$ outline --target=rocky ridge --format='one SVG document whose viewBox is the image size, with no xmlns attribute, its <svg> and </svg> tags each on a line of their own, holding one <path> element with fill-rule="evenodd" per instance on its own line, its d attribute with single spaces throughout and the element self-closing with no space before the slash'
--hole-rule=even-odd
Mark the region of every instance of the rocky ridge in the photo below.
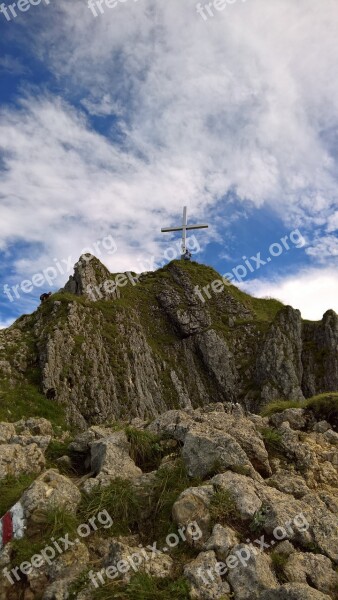
<svg viewBox="0 0 338 600">
<path fill-rule="evenodd" d="M 85 256 L 76 264 L 74 274 L 61 292 L 54 295 L 34 313 L 20 318 L 10 329 L 0 331 L 0 395 L 6 407 L 1 417 L 11 421 L 10 397 L 27 396 L 27 390 L 40 396 L 35 404 L 43 403 L 43 397 L 53 407 L 64 410 L 67 423 L 84 429 L 89 426 L 132 416 L 144 419 L 152 418 L 170 409 L 196 408 L 214 402 L 237 402 L 253 413 L 274 399 L 299 400 L 338 389 L 338 315 L 329 310 L 320 322 L 304 322 L 299 312 L 274 300 L 258 300 L 229 285 L 220 294 L 210 293 L 210 284 L 221 277 L 213 269 L 194 263 L 175 261 L 155 273 L 119 275 L 120 286 L 115 285 L 116 278 L 95 257 Z M 207 285 L 210 297 L 204 304 L 195 292 L 197 285 L 201 291 Z M 34 414 L 43 414 L 36 409 Z"/>
</svg>

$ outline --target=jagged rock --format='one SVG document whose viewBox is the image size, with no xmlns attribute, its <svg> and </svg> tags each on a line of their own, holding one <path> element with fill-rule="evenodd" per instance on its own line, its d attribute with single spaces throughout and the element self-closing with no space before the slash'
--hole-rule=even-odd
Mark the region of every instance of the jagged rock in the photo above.
<svg viewBox="0 0 338 600">
<path fill-rule="evenodd" d="M 194 340 L 198 351 L 206 367 L 219 386 L 219 390 L 225 400 L 234 400 L 236 396 L 235 391 L 238 379 L 238 374 L 233 356 L 226 343 L 214 330 L 210 330 L 196 335 Z"/>
<path fill-rule="evenodd" d="M 323 436 L 326 441 L 333 445 L 338 445 L 338 433 L 334 431 L 331 429 L 330 429 L 324 433 L 324 436 Z"/>
<path fill-rule="evenodd" d="M 224 409 L 217 405 L 210 405 L 207 410 L 170 411 L 159 417 L 147 428 L 156 434 L 171 437 L 184 444 L 182 455 L 191 476 L 204 477 L 209 474 L 215 472 L 215 468 L 222 470 L 228 467 L 246 466 L 249 473 L 254 471 L 252 464 L 261 472 L 266 475 L 271 474 L 268 454 L 264 445 L 261 434 L 257 431 L 253 423 L 244 417 L 242 413 L 226 413 Z M 233 410 L 238 410 L 234 405 Z"/>
<path fill-rule="evenodd" d="M 204 551 L 214 551 L 218 561 L 224 562 L 230 551 L 235 545 L 239 544 L 239 538 L 234 530 L 227 526 L 223 526 L 216 524 L 213 529 L 211 537 L 206 541 L 203 547 Z"/>
<path fill-rule="evenodd" d="M 287 398 L 291 400 L 302 400 L 304 397 L 301 387 L 303 375 L 302 354 L 302 328 L 301 315 L 299 311 L 288 306 L 279 312 L 271 326 L 265 339 L 262 351 L 257 361 L 257 368 L 256 373 L 257 379 L 262 388 L 262 399 L 264 403 L 281 398 Z"/>
<path fill-rule="evenodd" d="M 124 431 L 118 431 L 107 437 L 100 439 L 91 443 L 91 471 L 95 476 L 95 478 L 90 479 L 85 482 L 84 488 L 87 492 L 97 485 L 107 485 L 115 479 L 120 478 L 127 480 L 132 480 L 142 475 L 141 469 L 137 467 L 129 455 L 130 445 Z"/>
<path fill-rule="evenodd" d="M 24 493 L 21 500 L 26 518 L 28 518 L 37 523 L 45 522 L 45 513 L 52 508 L 62 508 L 69 512 L 75 512 L 81 499 L 81 494 L 77 487 L 66 477 L 60 474 L 54 469 L 50 469 L 37 478 Z"/>
<path fill-rule="evenodd" d="M 46 450 L 52 438 L 51 436 L 46 436 L 38 435 L 34 436 L 18 435 L 14 435 L 11 440 L 11 444 L 17 444 L 23 446 L 28 446 L 32 444 L 35 444 L 44 451 Z"/>
<path fill-rule="evenodd" d="M 115 299 L 119 297 L 119 290 L 113 284 L 110 272 L 97 258 L 90 254 L 86 254 L 81 256 L 74 268 L 74 275 L 70 277 L 64 288 L 64 291 L 77 295 L 86 297 L 93 301 L 104 299 Z"/>
<path fill-rule="evenodd" d="M 119 579 L 124 581 L 129 582 L 132 575 L 137 571 L 145 573 L 153 577 L 164 578 L 171 575 L 173 567 L 173 560 L 163 552 L 158 549 L 154 552 L 144 548 L 136 547 L 132 547 L 117 540 L 113 540 L 110 546 L 109 554 L 106 558 L 103 564 L 104 567 L 115 567 L 119 575 Z M 119 568 L 122 563 L 123 560 L 123 567 Z"/>
<path fill-rule="evenodd" d="M 338 590 L 338 574 L 333 570 L 331 562 L 328 558 L 320 554 L 304 553 L 292 553 L 284 567 L 284 572 L 289 582 L 309 584 L 324 593 L 330 594 Z"/>
<path fill-rule="evenodd" d="M 293 496 L 296 498 L 301 498 L 305 495 L 310 492 L 310 490 L 302 477 L 291 472 L 286 470 L 281 470 L 276 473 L 270 478 L 266 480 L 266 483 L 271 486 L 274 487 L 280 491 Z"/>
<path fill-rule="evenodd" d="M 270 557 L 265 554 L 257 554 L 257 549 L 249 549 L 252 547 L 241 544 L 233 548 L 232 555 L 237 557 L 242 556 L 242 560 L 237 560 L 236 568 L 230 569 L 227 575 L 227 578 L 234 592 L 236 600 L 261 600 L 263 592 L 269 589 L 278 587 L 278 583 L 272 570 L 272 563 Z M 244 556 L 251 556 L 248 560 Z"/>
<path fill-rule="evenodd" d="M 202 535 L 197 539 L 193 536 L 187 534 L 187 543 L 193 547 L 202 548 L 204 542 L 209 538 L 211 531 L 211 518 L 208 508 L 214 492 L 213 486 L 207 485 L 202 487 L 188 488 L 181 494 L 173 506 L 172 514 L 174 522 L 180 526 L 186 527 L 193 522 L 197 523 L 201 531 Z"/>
<path fill-rule="evenodd" d="M 300 408 L 291 408 L 275 414 L 271 416 L 269 420 L 272 425 L 277 428 L 281 426 L 283 422 L 288 422 L 291 428 L 297 430 L 302 430 L 306 426 L 307 420 L 306 422 L 305 410 Z"/>
<path fill-rule="evenodd" d="M 317 423 L 313 426 L 313 431 L 319 433 L 324 433 L 330 429 L 332 429 L 331 428 L 330 424 L 326 421 L 325 420 Z"/>
<path fill-rule="evenodd" d="M 45 589 L 42 600 L 67 600 L 69 596 L 71 585 L 86 568 L 90 559 L 89 551 L 84 543 L 78 543 L 69 550 L 60 556 L 47 568 L 48 578 L 52 583 Z"/>
<path fill-rule="evenodd" d="M 40 473 L 45 466 L 45 460 L 44 455 L 40 448 L 35 443 L 24 446 L 17 444 L 4 444 L 0 445 L 0 480 L 10 475 L 16 478 L 23 474 L 30 473 L 28 474 Z"/>
<path fill-rule="evenodd" d="M 214 551 L 199 553 L 198 557 L 186 565 L 184 569 L 184 575 L 190 585 L 190 598 L 197 600 L 221 600 L 226 597 L 230 590 L 228 583 L 223 581 L 220 575 L 217 571 L 217 560 Z"/>
<path fill-rule="evenodd" d="M 303 326 L 303 378 L 302 385 L 305 397 L 310 397 L 320 393 L 336 390 L 338 389 L 338 369 L 337 352 L 338 330 L 338 316 L 333 310 L 329 310 L 324 315 L 320 323 L 313 323 L 305 322 Z"/>
<path fill-rule="evenodd" d="M 225 473 L 217 475 L 212 480 L 215 490 L 223 490 L 227 491 L 233 500 L 240 517 L 244 520 L 251 519 L 262 506 L 262 502 L 255 492 L 255 488 L 251 479 L 247 477 L 229 471 Z"/>
<path fill-rule="evenodd" d="M 273 589 L 262 593 L 260 600 L 331 600 L 329 596 L 318 591 L 312 588 L 307 585 L 299 584 L 285 584 L 277 589 Z"/>
<path fill-rule="evenodd" d="M 186 435 L 182 453 L 182 457 L 187 467 L 188 472 L 191 477 L 199 477 L 203 478 L 217 470 L 223 470 L 228 467 L 243 466 L 250 468 L 250 462 L 246 454 L 232 436 L 225 433 L 213 432 L 209 431 L 203 426 L 196 424 Z"/>
<path fill-rule="evenodd" d="M 1 422 L 0 425 L 0 444 L 8 444 L 11 440 L 11 438 L 15 435 L 16 431 L 15 430 L 14 424 L 10 423 Z"/>
<path fill-rule="evenodd" d="M 47 419 L 39 417 L 32 417 L 26 420 L 22 419 L 14 424 L 16 433 L 21 436 L 25 436 L 50 437 L 54 435 L 52 424 Z"/>
</svg>

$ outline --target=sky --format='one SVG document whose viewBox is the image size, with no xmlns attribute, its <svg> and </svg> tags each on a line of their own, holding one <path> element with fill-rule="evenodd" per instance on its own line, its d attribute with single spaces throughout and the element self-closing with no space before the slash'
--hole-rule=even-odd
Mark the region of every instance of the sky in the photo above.
<svg viewBox="0 0 338 600">
<path fill-rule="evenodd" d="M 217 269 L 222 274 L 232 274 L 240 287 L 259 297 L 275 297 L 300 309 L 304 318 L 319 320 L 327 309 L 338 310 L 337 258 L 338 250 L 337 152 L 338 148 L 338 9 L 337 0 L 224 0 L 222 10 L 190 0 L 111 0 L 89 7 L 87 0 L 23 0 L 24 12 L 3 2 L 0 11 L 0 328 L 6 327 L 19 316 L 36 310 L 41 292 L 58 290 L 67 280 L 82 251 L 91 251 L 113 272 L 152 270 L 170 260 L 178 250 L 179 235 L 161 234 L 161 228 L 181 224 L 183 206 L 187 204 L 190 223 L 207 222 L 210 229 L 194 232 L 194 259 Z"/>
</svg>

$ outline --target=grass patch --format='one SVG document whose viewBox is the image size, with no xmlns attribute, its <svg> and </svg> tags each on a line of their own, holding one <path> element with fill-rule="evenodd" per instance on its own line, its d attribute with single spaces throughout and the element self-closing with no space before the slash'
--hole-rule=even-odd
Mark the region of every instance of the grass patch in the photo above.
<svg viewBox="0 0 338 600">
<path fill-rule="evenodd" d="M 50 510 L 42 514 L 43 518 L 43 523 L 35 524 L 31 523 L 29 529 L 29 536 L 13 541 L 13 552 L 11 558 L 11 567 L 19 566 L 22 562 L 30 561 L 32 556 L 40 553 L 42 549 L 51 544 L 51 538 L 59 538 L 69 533 L 69 539 L 76 538 L 76 529 L 80 523 L 75 515 L 59 507 Z"/>
<path fill-rule="evenodd" d="M 302 408 L 304 404 L 300 401 L 296 401 L 279 400 L 272 402 L 263 407 L 260 413 L 262 417 L 269 417 L 275 414 L 283 412 L 285 410 L 293 408 Z"/>
<path fill-rule="evenodd" d="M 161 460 L 164 454 L 163 450 L 160 444 L 160 437 L 150 432 L 136 429 L 128 426 L 125 431 L 129 442 L 131 446 L 131 450 L 130 455 L 138 467 L 140 467 L 143 472 L 147 472 L 157 470 L 160 465 Z"/>
<path fill-rule="evenodd" d="M 265 428 L 261 431 L 264 443 L 268 452 L 274 454 L 278 454 L 280 455 L 285 453 L 283 446 L 282 440 L 282 436 L 276 429 L 270 428 Z"/>
<path fill-rule="evenodd" d="M 270 556 L 272 563 L 277 579 L 281 586 L 282 585 L 288 582 L 288 580 L 285 574 L 284 569 L 285 566 L 288 560 L 288 556 L 285 555 L 278 552 L 272 552 Z"/>
<path fill-rule="evenodd" d="M 98 486 L 88 495 L 84 495 L 77 512 L 83 523 L 88 522 L 91 517 L 95 516 L 101 511 L 106 510 L 113 520 L 113 526 L 105 530 L 109 536 L 125 535 L 138 532 L 138 525 L 142 512 L 142 504 L 130 482 L 120 479 L 115 479 L 109 486 L 105 487 Z"/>
<path fill-rule="evenodd" d="M 175 465 L 169 465 L 160 469 L 157 474 L 152 496 L 153 515 L 151 537 L 159 541 L 163 541 L 168 534 L 175 532 L 176 527 L 172 520 L 172 508 L 181 493 L 186 489 L 190 487 L 201 485 L 201 480 L 197 479 L 192 480 L 188 475 L 186 468 L 182 460 L 178 459 Z"/>
<path fill-rule="evenodd" d="M 318 421 L 325 420 L 329 422 L 334 429 L 338 430 L 338 393 L 325 393 L 320 395 L 313 397 L 307 400 L 305 404 L 306 411 L 312 412 L 315 417 Z"/>
<path fill-rule="evenodd" d="M 183 577 L 175 581 L 168 578 L 154 578 L 146 574 L 139 573 L 134 575 L 129 584 L 125 585 L 121 584 L 112 583 L 102 587 L 93 593 L 93 600 L 109 600 L 113 598 L 117 600 L 188 600 L 190 599 L 188 582 Z"/>
<path fill-rule="evenodd" d="M 260 415 L 264 417 L 269 417 L 274 414 L 282 412 L 287 409 L 292 408 L 304 408 L 309 415 L 311 412 L 317 421 L 325 420 L 329 422 L 334 429 L 338 430 L 338 393 L 333 392 L 331 393 L 324 393 L 302 401 L 293 401 L 281 400 L 275 401 L 263 407 Z"/>
<path fill-rule="evenodd" d="M 215 493 L 210 503 L 209 509 L 212 521 L 214 525 L 216 524 L 227 525 L 234 522 L 236 519 L 237 511 L 235 503 L 232 497 L 228 491 L 224 490 L 220 490 Z"/>
<path fill-rule="evenodd" d="M 64 429 L 66 428 L 63 408 L 52 400 L 48 400 L 35 386 L 26 383 L 22 383 L 12 386 L 6 381 L 0 381 L 0 421 L 15 422 L 21 419 L 27 419 L 31 417 L 43 417 L 49 420 L 53 425 L 58 426 Z"/>
<path fill-rule="evenodd" d="M 2 517 L 21 497 L 24 491 L 30 486 L 32 482 L 36 479 L 37 475 L 30 475 L 24 474 L 17 478 L 12 476 L 8 476 L 0 482 L 1 493 L 0 496 L 0 517 Z"/>
<path fill-rule="evenodd" d="M 56 462 L 58 458 L 69 454 L 68 448 L 71 440 L 65 441 L 61 441 L 53 438 L 49 444 L 45 453 L 45 455 L 47 462 L 47 466 L 51 468 L 55 467 L 58 468 L 58 466 Z"/>
</svg>

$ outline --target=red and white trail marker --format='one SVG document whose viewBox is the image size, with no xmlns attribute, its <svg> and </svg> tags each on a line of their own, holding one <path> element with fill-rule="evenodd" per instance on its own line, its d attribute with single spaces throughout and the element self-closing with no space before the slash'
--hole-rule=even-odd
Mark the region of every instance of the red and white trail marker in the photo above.
<svg viewBox="0 0 338 600">
<path fill-rule="evenodd" d="M 24 511 L 21 503 L 18 502 L 4 515 L 0 521 L 0 553 L 6 544 L 14 539 L 20 539 L 24 537 L 25 529 L 25 524 Z"/>
</svg>

